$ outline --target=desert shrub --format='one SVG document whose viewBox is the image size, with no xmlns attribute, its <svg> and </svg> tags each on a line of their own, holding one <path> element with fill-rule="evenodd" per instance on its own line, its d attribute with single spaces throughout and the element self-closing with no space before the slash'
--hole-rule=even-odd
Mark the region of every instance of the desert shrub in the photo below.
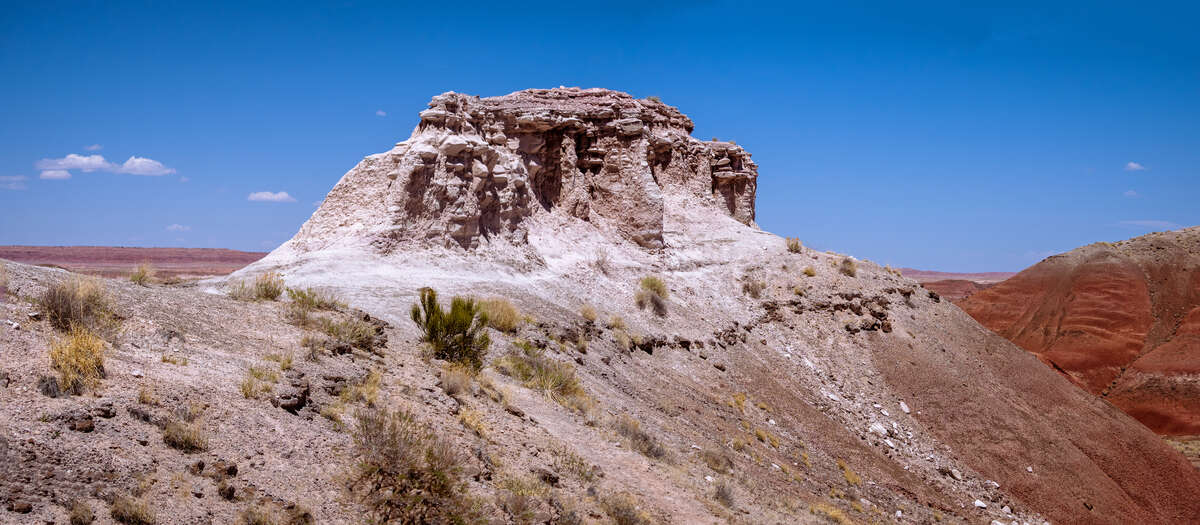
<svg viewBox="0 0 1200 525">
<path fill-rule="evenodd" d="M 440 375 L 441 383 L 441 387 L 446 394 L 455 397 L 464 392 L 468 392 L 471 387 L 472 375 L 473 370 L 465 366 L 456 364 L 452 364 L 443 368 Z"/>
<path fill-rule="evenodd" d="M 466 495 L 466 482 L 463 476 L 463 460 L 452 443 L 440 438 L 408 410 L 359 410 L 354 431 L 354 452 L 356 461 L 349 475 L 351 489 L 365 507 L 370 519 L 377 523 L 482 523 L 483 519 L 480 504 Z"/>
<path fill-rule="evenodd" d="M 206 450 L 208 446 L 207 439 L 199 425 L 192 423 L 186 423 L 179 421 L 170 421 L 163 427 L 163 441 L 170 447 L 186 452 L 193 452 Z"/>
<path fill-rule="evenodd" d="M 344 403 L 362 402 L 369 407 L 375 406 L 382 383 L 382 374 L 377 370 L 371 370 L 362 380 L 355 383 L 343 390 L 339 396 L 339 400 Z"/>
<path fill-rule="evenodd" d="M 305 351 L 305 356 L 308 361 L 317 361 L 327 346 L 327 340 L 320 337 L 315 337 L 308 335 L 306 335 L 301 338 L 300 345 Z"/>
<path fill-rule="evenodd" d="M 259 505 L 254 505 L 244 510 L 240 513 L 238 521 L 239 525 L 274 525 L 278 523 L 274 513 L 267 507 Z"/>
<path fill-rule="evenodd" d="M 760 298 L 762 291 L 766 288 L 766 284 L 762 281 L 748 277 L 746 277 L 742 285 L 742 292 L 755 299 Z"/>
<path fill-rule="evenodd" d="M 322 331 L 336 343 L 343 343 L 360 350 L 371 352 L 376 351 L 376 339 L 377 331 L 374 325 L 365 321 L 355 318 L 335 322 L 322 316 L 319 322 Z"/>
<path fill-rule="evenodd" d="M 110 514 L 113 519 L 118 522 L 127 525 L 152 525 L 156 523 L 156 517 L 154 513 L 144 501 L 136 500 L 127 496 L 118 496 L 113 501 L 110 507 Z"/>
<path fill-rule="evenodd" d="M 847 276 L 855 277 L 857 273 L 857 265 L 855 261 L 849 257 L 844 257 L 841 261 L 838 267 L 839 272 Z"/>
<path fill-rule="evenodd" d="M 95 519 L 94 513 L 89 505 L 85 502 L 81 500 L 77 500 L 72 502 L 69 508 L 69 513 L 68 517 L 70 525 L 90 525 Z"/>
<path fill-rule="evenodd" d="M 614 429 L 629 441 L 632 448 L 647 457 L 653 459 L 660 459 L 666 456 L 667 451 L 659 442 L 656 438 L 644 431 L 640 426 L 640 422 L 626 415 L 621 415 L 614 423 Z"/>
<path fill-rule="evenodd" d="M 429 345 L 435 358 L 468 365 L 475 369 L 482 368 L 483 360 L 491 341 L 484 328 L 488 323 L 488 316 L 481 309 L 478 303 L 471 298 L 453 297 L 449 311 L 444 310 L 438 302 L 436 291 L 430 288 L 421 288 L 420 293 L 420 302 L 411 307 L 411 318 L 422 330 L 422 341 Z"/>
<path fill-rule="evenodd" d="M 146 286 L 154 278 L 156 271 L 154 267 L 148 263 L 142 263 L 135 268 L 130 277 L 130 281 L 135 284 L 142 286 Z"/>
<path fill-rule="evenodd" d="M 845 481 L 852 486 L 857 486 L 861 485 L 862 481 L 861 477 L 850 468 L 844 460 L 838 458 L 837 463 L 838 468 L 842 471 Z"/>
<path fill-rule="evenodd" d="M 590 323 L 594 323 L 598 317 L 595 309 L 590 305 L 585 305 L 580 309 L 580 314 L 586 321 Z"/>
<path fill-rule="evenodd" d="M 639 309 L 644 309 L 649 305 L 657 316 L 665 316 L 667 312 L 666 301 L 668 297 L 668 292 L 664 281 L 660 278 L 656 276 L 645 276 L 640 281 L 640 289 L 635 295 L 635 303 Z"/>
<path fill-rule="evenodd" d="M 305 329 L 312 328 L 317 321 L 311 314 L 312 310 L 302 305 L 293 302 L 288 304 L 284 312 L 284 318 L 287 323 L 294 326 Z"/>
<path fill-rule="evenodd" d="M 611 272 L 611 263 L 610 258 L 607 252 L 603 250 L 597 250 L 595 257 L 591 262 L 591 266 L 596 270 L 602 274 L 607 275 Z"/>
<path fill-rule="evenodd" d="M 801 253 L 803 250 L 802 243 L 798 238 L 788 237 L 786 240 L 787 250 L 792 253 Z"/>
<path fill-rule="evenodd" d="M 613 521 L 617 525 L 652 525 L 654 522 L 644 511 L 640 510 L 639 505 L 635 497 L 627 493 L 621 493 L 603 499 L 601 503 L 605 512 Z"/>
<path fill-rule="evenodd" d="M 542 392 L 564 406 L 582 410 L 586 407 L 588 398 L 576 376 L 574 367 L 568 363 L 545 356 L 545 350 L 523 343 L 513 343 L 513 347 L 503 356 L 495 361 L 494 366 L 500 373 L 520 380 L 525 387 Z"/>
<path fill-rule="evenodd" d="M 735 499 L 732 486 L 722 479 L 715 487 L 714 499 L 726 507 L 731 508 L 735 507 Z"/>
<path fill-rule="evenodd" d="M 3 303 L 5 298 L 10 281 L 8 271 L 6 265 L 2 262 L 0 262 L 0 303 Z"/>
<path fill-rule="evenodd" d="M 626 323 L 622 317 L 617 315 L 613 315 L 607 323 L 609 328 L 615 330 L 625 330 L 627 327 Z"/>
<path fill-rule="evenodd" d="M 139 387 L 137 402 L 145 405 L 157 405 L 158 401 L 151 388 L 145 386 Z"/>
<path fill-rule="evenodd" d="M 99 384 L 99 380 L 105 376 L 104 365 L 104 341 L 80 325 L 74 325 L 66 336 L 52 343 L 49 353 L 52 368 L 59 373 L 59 384 L 62 390 L 78 394 L 86 387 L 92 388 Z"/>
<path fill-rule="evenodd" d="M 331 311 L 343 309 L 347 306 L 338 300 L 333 294 L 311 288 L 301 290 L 299 289 L 287 288 L 286 292 L 290 301 L 295 305 L 306 310 L 311 311 L 318 310 Z"/>
<path fill-rule="evenodd" d="M 97 332 L 109 329 L 115 320 L 108 297 L 102 285 L 94 279 L 73 277 L 49 286 L 41 296 L 39 302 L 42 309 L 51 325 L 56 329 L 64 331 L 71 329 L 72 325 L 79 325 Z"/>
<path fill-rule="evenodd" d="M 522 319 L 520 312 L 509 300 L 501 297 L 495 297 L 479 301 L 480 310 L 487 316 L 488 325 L 499 331 L 507 333 L 514 333 L 517 329 Z"/>
<path fill-rule="evenodd" d="M 653 95 L 646 97 L 647 100 L 655 102 L 661 103 L 661 99 L 657 96 L 656 95 Z"/>
<path fill-rule="evenodd" d="M 803 271 L 804 275 L 808 277 L 812 277 L 816 275 L 816 271 L 811 265 L 806 267 Z"/>
<path fill-rule="evenodd" d="M 556 446 L 551 448 L 551 452 L 554 457 L 552 465 L 555 471 L 569 474 L 583 482 L 592 482 L 596 477 L 596 471 L 586 460 L 572 450 L 564 446 Z"/>
</svg>

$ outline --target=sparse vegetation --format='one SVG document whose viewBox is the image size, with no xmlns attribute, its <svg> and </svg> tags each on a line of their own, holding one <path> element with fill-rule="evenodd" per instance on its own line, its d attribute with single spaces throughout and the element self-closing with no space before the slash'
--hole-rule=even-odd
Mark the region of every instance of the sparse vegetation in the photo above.
<svg viewBox="0 0 1200 525">
<path fill-rule="evenodd" d="M 92 333 L 81 325 L 74 325 L 66 336 L 52 343 L 49 353 L 51 367 L 59 373 L 59 385 L 63 391 L 78 394 L 85 388 L 95 388 L 104 376 L 104 341 Z"/>
<path fill-rule="evenodd" d="M 803 274 L 808 277 L 813 277 L 817 274 L 814 268 L 812 265 L 808 266 L 803 270 Z"/>
<path fill-rule="evenodd" d="M 351 489 L 364 506 L 372 523 L 478 523 L 483 521 L 481 505 L 467 494 L 461 459 L 452 443 L 440 438 L 408 411 L 379 409 L 359 411 L 354 431 L 355 463 L 349 475 Z"/>
<path fill-rule="evenodd" d="M 450 364 L 443 368 L 440 375 L 441 387 L 446 394 L 455 397 L 470 390 L 473 370 L 468 367 L 457 364 Z"/>
<path fill-rule="evenodd" d="M 262 505 L 254 505 L 240 512 L 238 525 L 275 525 L 278 523 L 274 513 L 270 508 Z"/>
<path fill-rule="evenodd" d="M 147 286 L 154 277 L 156 273 L 155 267 L 148 263 L 142 263 L 135 268 L 130 277 L 130 281 L 135 284 L 142 286 Z"/>
<path fill-rule="evenodd" d="M 365 351 L 372 352 L 376 350 L 376 338 L 377 330 L 373 324 L 354 318 L 335 322 L 323 317 L 320 320 L 321 330 L 336 343 L 343 343 L 353 348 Z"/>
<path fill-rule="evenodd" d="M 157 405 L 158 401 L 152 390 L 146 386 L 139 387 L 138 396 L 138 403 L 146 405 Z"/>
<path fill-rule="evenodd" d="M 598 317 L 595 309 L 590 305 L 584 305 L 580 311 L 580 315 L 589 323 L 594 323 Z"/>
<path fill-rule="evenodd" d="M 422 341 L 428 343 L 435 358 L 466 364 L 477 370 L 482 367 L 484 357 L 490 344 L 490 339 L 484 329 L 488 322 L 488 315 L 482 312 L 478 303 L 469 298 L 453 297 L 449 311 L 445 311 L 438 302 L 436 291 L 430 288 L 422 288 L 420 292 L 420 302 L 412 306 L 411 318 L 421 329 L 423 333 Z"/>
<path fill-rule="evenodd" d="M 89 505 L 85 502 L 81 500 L 76 500 L 69 506 L 69 521 L 70 525 L 90 525 L 95 519 L 94 513 Z"/>
<path fill-rule="evenodd" d="M 550 448 L 554 458 L 553 467 L 555 471 L 566 473 L 584 482 L 592 482 L 596 477 L 595 470 L 591 467 L 586 460 L 572 450 L 564 446 L 558 446 Z"/>
<path fill-rule="evenodd" d="M 613 330 L 625 330 L 627 326 L 623 318 L 617 315 L 613 315 L 608 322 L 608 327 Z"/>
<path fill-rule="evenodd" d="M 2 262 L 0 262 L 0 303 L 3 303 L 8 292 L 7 290 L 10 282 L 9 275 L 6 265 Z"/>
<path fill-rule="evenodd" d="M 742 288 L 743 293 L 755 299 L 759 299 L 763 290 L 767 287 L 763 281 L 747 276 L 743 279 Z"/>
<path fill-rule="evenodd" d="M 163 440 L 167 445 L 184 452 L 193 452 L 206 450 L 208 446 L 207 439 L 199 425 L 195 423 L 187 423 L 179 421 L 172 421 L 167 423 L 163 430 Z"/>
<path fill-rule="evenodd" d="M 639 309 L 644 309 L 649 305 L 656 315 L 663 316 L 667 315 L 667 305 L 668 291 L 665 283 L 660 277 L 654 276 L 645 276 L 640 281 L 640 289 L 635 295 L 635 302 Z"/>
<path fill-rule="evenodd" d="M 732 486 L 723 480 L 716 484 L 714 497 L 718 502 L 728 508 L 733 508 L 735 505 L 735 498 Z"/>
<path fill-rule="evenodd" d="M 518 379 L 528 388 L 542 392 L 564 406 L 575 409 L 581 412 L 586 412 L 594 402 L 589 398 L 579 382 L 572 365 L 546 356 L 544 351 L 524 342 L 514 342 L 512 349 L 502 357 L 496 360 L 493 366 L 502 374 Z"/>
<path fill-rule="evenodd" d="M 654 102 L 661 103 L 661 99 L 657 96 L 656 95 L 652 95 L 645 98 L 648 100 Z"/>
<path fill-rule="evenodd" d="M 842 471 L 844 479 L 849 485 L 856 486 L 860 486 L 862 482 L 861 477 L 850 468 L 844 460 L 838 458 L 837 463 L 838 468 Z"/>
<path fill-rule="evenodd" d="M 661 459 L 666 456 L 667 451 L 656 438 L 643 430 L 640 426 L 640 422 L 626 415 L 622 415 L 614 421 L 614 429 L 622 436 L 628 440 L 632 448 L 647 457 L 653 459 Z"/>
<path fill-rule="evenodd" d="M 165 353 L 161 357 L 161 362 L 178 366 L 187 366 L 189 361 L 186 357 L 169 355 Z"/>
<path fill-rule="evenodd" d="M 839 272 L 850 277 L 855 277 L 857 273 L 857 264 L 851 257 L 844 257 L 841 261 L 838 267 Z"/>
<path fill-rule="evenodd" d="M 711 469 L 719 473 L 727 473 L 731 471 L 733 467 L 733 462 L 728 456 L 721 452 L 709 450 L 703 450 L 700 455 L 703 462 Z"/>
<path fill-rule="evenodd" d="M 604 510 L 616 525 L 652 525 L 654 522 L 646 513 L 639 508 L 640 506 L 633 495 L 626 493 L 621 493 L 603 499 L 601 503 Z"/>
<path fill-rule="evenodd" d="M 787 250 L 792 253 L 800 253 L 804 250 L 801 242 L 798 238 L 788 237 L 786 240 Z"/>
<path fill-rule="evenodd" d="M 277 273 L 267 272 L 256 277 L 253 283 L 248 285 L 244 280 L 234 283 L 228 294 L 232 298 L 245 301 L 275 301 L 283 294 L 286 287 L 282 279 Z"/>
<path fill-rule="evenodd" d="M 110 508 L 110 514 L 113 519 L 118 522 L 127 525 L 152 525 L 156 523 L 156 516 L 150 508 L 144 501 L 136 500 L 128 496 L 118 496 L 113 501 Z"/>
<path fill-rule="evenodd" d="M 87 328 L 94 333 L 102 333 L 114 327 L 117 321 L 112 311 L 107 294 L 100 282 L 94 279 L 78 277 L 72 277 L 48 287 L 40 298 L 40 306 L 52 327 L 62 331 L 70 330 L 74 324 Z"/>
<path fill-rule="evenodd" d="M 482 419 L 482 415 L 479 411 L 464 407 L 459 410 L 458 418 L 461 424 L 479 437 L 486 439 L 487 435 L 486 427 Z"/>
<path fill-rule="evenodd" d="M 287 288 L 286 292 L 290 301 L 294 304 L 310 311 L 335 311 L 343 309 L 347 306 L 340 301 L 331 293 L 311 288 L 301 290 L 299 289 Z"/>
<path fill-rule="evenodd" d="M 518 309 L 507 299 L 500 297 L 495 297 L 479 302 L 480 308 L 487 318 L 488 325 L 497 330 L 506 333 L 515 333 L 521 322 L 522 317 Z"/>
<path fill-rule="evenodd" d="M 374 407 L 378 400 L 379 391 L 382 384 L 382 374 L 376 370 L 372 370 L 360 381 L 343 390 L 338 399 L 344 403 L 362 402 L 369 407 Z"/>
<path fill-rule="evenodd" d="M 831 505 L 824 503 L 815 503 L 810 506 L 809 510 L 813 515 L 823 516 L 840 525 L 852 525 L 853 521 L 840 509 Z"/>
<path fill-rule="evenodd" d="M 591 263 L 592 267 L 602 274 L 607 275 L 611 272 L 611 262 L 607 251 L 601 250 L 597 250 L 594 258 Z"/>
<path fill-rule="evenodd" d="M 281 371 L 286 371 L 291 369 L 293 365 L 293 357 L 291 354 L 285 355 L 274 353 L 267 355 L 264 359 L 278 363 Z"/>
</svg>

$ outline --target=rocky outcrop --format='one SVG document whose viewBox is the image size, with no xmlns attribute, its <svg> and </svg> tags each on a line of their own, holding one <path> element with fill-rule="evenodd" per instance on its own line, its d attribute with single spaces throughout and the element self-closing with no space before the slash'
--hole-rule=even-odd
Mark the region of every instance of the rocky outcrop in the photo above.
<svg viewBox="0 0 1200 525">
<path fill-rule="evenodd" d="M 1113 244 L 1098 243 L 1047 259 L 1004 282 L 974 294 L 959 303 L 962 308 L 983 325 L 1028 350 L 1086 390 L 1103 397 L 1161 434 L 1200 434 L 1200 388 L 1195 379 L 1200 372 L 1200 226 L 1177 231 L 1153 234 Z"/>
<path fill-rule="evenodd" d="M 757 169 L 746 150 L 731 142 L 701 141 L 690 136 L 692 121 L 675 108 L 653 99 L 635 99 L 628 94 L 602 89 L 555 88 L 522 91 L 503 96 L 483 98 L 450 92 L 434 97 L 408 140 L 398 143 L 391 151 L 368 157 L 346 174 L 295 240 L 300 243 L 349 233 L 369 237 L 375 248 L 386 253 L 402 242 L 423 241 L 473 248 L 490 239 L 524 243 L 530 218 L 543 213 L 561 214 L 613 229 L 622 237 L 650 250 L 663 247 L 664 194 L 674 193 L 721 210 L 745 224 L 753 224 Z"/>
</svg>

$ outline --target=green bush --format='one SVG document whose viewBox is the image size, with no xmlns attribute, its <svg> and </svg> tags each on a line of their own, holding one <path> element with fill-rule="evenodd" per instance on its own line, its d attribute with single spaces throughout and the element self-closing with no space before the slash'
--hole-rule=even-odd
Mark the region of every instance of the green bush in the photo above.
<svg viewBox="0 0 1200 525">
<path fill-rule="evenodd" d="M 350 474 L 350 487 L 366 508 L 371 523 L 436 523 L 453 524 L 484 523 L 481 506 L 474 498 L 467 496 L 461 456 L 456 452 L 454 444 L 441 438 L 407 410 L 359 410 L 354 431 L 354 449 L 356 462 Z"/>
<path fill-rule="evenodd" d="M 801 241 L 797 238 L 790 237 L 786 239 L 786 243 L 788 251 L 792 253 L 801 253 L 803 249 Z"/>
<path fill-rule="evenodd" d="M 456 297 L 452 299 L 449 311 L 444 310 L 438 302 L 437 293 L 431 288 L 421 288 L 419 303 L 412 306 L 411 318 L 423 332 L 422 341 L 429 344 L 435 358 L 468 365 L 477 370 L 482 367 L 483 359 L 491 342 L 484 328 L 488 325 L 488 316 L 482 310 L 479 304 L 472 298 Z"/>
<path fill-rule="evenodd" d="M 539 349 L 525 342 L 513 343 L 513 348 L 503 356 L 495 361 L 494 367 L 503 374 L 520 380 L 525 387 L 542 392 L 566 407 L 585 412 L 591 408 L 592 401 L 586 394 L 576 375 L 574 367 L 568 363 L 554 359 L 545 355 L 545 350 Z"/>
<path fill-rule="evenodd" d="M 330 293 L 310 288 L 301 290 L 299 289 L 287 288 L 286 291 L 290 301 L 299 307 L 309 311 L 318 310 L 325 310 L 330 311 L 344 308 L 345 304 L 337 300 L 337 298 Z"/>
<path fill-rule="evenodd" d="M 234 283 L 228 294 L 231 298 L 246 301 L 253 301 L 264 300 L 275 301 L 281 296 L 286 288 L 283 279 L 275 272 L 268 272 L 258 276 L 252 284 L 248 285 L 243 281 Z"/>
<path fill-rule="evenodd" d="M 324 317 L 319 317 L 320 329 L 336 343 L 344 343 L 354 348 L 369 352 L 373 352 L 375 348 L 377 329 L 370 323 L 357 319 L 350 319 L 338 322 L 332 321 Z"/>
</svg>

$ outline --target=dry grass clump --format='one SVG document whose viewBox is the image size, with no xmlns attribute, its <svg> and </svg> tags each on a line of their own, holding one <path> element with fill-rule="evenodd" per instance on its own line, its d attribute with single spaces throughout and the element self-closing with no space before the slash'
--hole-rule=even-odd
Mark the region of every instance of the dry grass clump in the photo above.
<svg viewBox="0 0 1200 525">
<path fill-rule="evenodd" d="M 78 394 L 85 388 L 94 388 L 105 375 L 104 366 L 104 341 L 80 325 L 74 325 L 67 336 L 52 343 L 49 353 L 51 367 L 59 373 L 59 384 L 62 390 Z"/>
<path fill-rule="evenodd" d="M 100 282 L 92 278 L 72 277 L 48 287 L 40 298 L 39 303 L 49 322 L 56 329 L 64 331 L 69 330 L 74 324 L 89 328 L 94 332 L 101 332 L 112 328 L 116 322 L 116 318 L 112 311 L 107 293 Z"/>
<path fill-rule="evenodd" d="M 113 519 L 118 522 L 127 525 L 154 525 L 156 522 L 156 516 L 145 501 L 136 500 L 128 496 L 118 496 L 113 501 L 110 507 L 110 514 Z"/>
<path fill-rule="evenodd" d="M 755 299 L 760 298 L 762 292 L 766 287 L 766 283 L 748 276 L 744 278 L 742 285 L 742 292 Z"/>
<path fill-rule="evenodd" d="M 10 282 L 7 267 L 3 262 L 0 262 L 0 303 L 3 303 L 6 295 L 8 294 L 7 289 Z"/>
<path fill-rule="evenodd" d="M 334 311 L 346 308 L 345 304 L 337 299 L 332 293 L 310 288 L 301 290 L 299 289 L 287 288 L 286 292 L 290 301 L 299 307 L 311 311 Z"/>
<path fill-rule="evenodd" d="M 435 358 L 468 365 L 477 370 L 482 367 L 483 361 L 491 341 L 484 328 L 488 325 L 489 318 L 473 298 L 453 297 L 449 311 L 443 310 L 437 299 L 437 293 L 431 288 L 421 288 L 419 303 L 412 306 L 410 314 L 412 319 L 423 331 L 422 341 L 429 345 Z"/>
<path fill-rule="evenodd" d="M 336 322 L 321 316 L 319 323 L 322 331 L 336 343 L 344 343 L 353 348 L 369 352 L 375 352 L 377 331 L 375 326 L 365 321 L 355 318 L 348 319 Z"/>
<path fill-rule="evenodd" d="M 481 310 L 487 317 L 488 325 L 497 330 L 506 333 L 515 333 L 522 320 L 522 316 L 519 310 L 507 299 L 500 297 L 494 297 L 489 299 L 479 301 L 479 306 Z"/>
<path fill-rule="evenodd" d="M 207 439 L 203 431 L 197 423 L 187 423 L 179 421 L 172 421 L 167 423 L 163 430 L 163 440 L 167 445 L 184 452 L 193 452 L 206 450 L 208 446 Z"/>
<path fill-rule="evenodd" d="M 572 450 L 564 446 L 555 446 L 550 449 L 554 459 L 552 465 L 555 471 L 568 474 L 584 482 L 592 482 L 596 477 L 596 471 L 586 460 Z"/>
<path fill-rule="evenodd" d="M 634 496 L 628 493 L 621 493 L 603 499 L 601 504 L 605 512 L 613 521 L 617 525 L 653 525 L 654 521 L 650 516 L 640 509 L 640 505 Z"/>
<path fill-rule="evenodd" d="M 81 500 L 76 500 L 69 506 L 69 513 L 68 517 L 70 525 L 90 525 L 95 519 L 94 513 L 89 505 L 85 502 Z"/>
<path fill-rule="evenodd" d="M 800 253 L 804 250 L 801 242 L 798 238 L 788 237 L 786 240 L 787 250 L 792 253 Z"/>
<path fill-rule="evenodd" d="M 278 522 L 274 512 L 270 508 L 260 505 L 254 505 L 242 511 L 239 516 L 238 525 L 274 525 Z"/>
<path fill-rule="evenodd" d="M 640 281 L 640 289 L 635 296 L 635 302 L 639 309 L 644 309 L 649 305 L 656 315 L 663 316 L 667 315 L 667 308 L 666 301 L 668 297 L 668 291 L 665 283 L 660 277 L 654 276 L 645 276 Z"/>
<path fill-rule="evenodd" d="M 721 504 L 728 508 L 733 508 L 735 505 L 735 498 L 732 486 L 723 480 L 716 485 L 715 489 L 714 498 Z"/>
<path fill-rule="evenodd" d="M 598 316 L 596 310 L 590 305 L 584 305 L 580 310 L 580 315 L 589 323 L 594 323 Z"/>
<path fill-rule="evenodd" d="M 188 366 L 189 361 L 186 357 L 178 356 L 174 356 L 163 353 L 160 358 L 161 362 L 178 366 Z"/>
<path fill-rule="evenodd" d="M 487 430 L 482 418 L 482 414 L 479 411 L 469 408 L 464 407 L 459 410 L 458 419 L 463 426 L 470 430 L 479 437 L 486 439 L 487 435 Z"/>
<path fill-rule="evenodd" d="M 374 407 L 378 400 L 379 391 L 382 384 L 382 374 L 377 370 L 372 370 L 360 381 L 343 390 L 339 396 L 339 400 L 344 403 L 362 402 L 369 407 Z"/>
<path fill-rule="evenodd" d="M 711 469 L 720 473 L 727 473 L 731 471 L 733 467 L 733 462 L 728 456 L 721 452 L 709 450 L 703 450 L 700 456 L 704 463 Z"/>
<path fill-rule="evenodd" d="M 611 265 L 610 258 L 607 252 L 603 250 L 597 250 L 595 257 L 591 262 L 591 266 L 596 270 L 602 274 L 607 275 L 611 272 Z"/>
<path fill-rule="evenodd" d="M 838 468 L 842 471 L 845 480 L 849 485 L 856 486 L 860 486 L 862 482 L 861 477 L 851 469 L 850 469 L 845 461 L 838 458 L 837 463 Z"/>
<path fill-rule="evenodd" d="M 156 273 L 156 269 L 149 263 L 142 263 L 135 268 L 130 277 L 130 281 L 135 284 L 142 286 L 147 286 L 153 279 Z"/>
<path fill-rule="evenodd" d="M 151 388 L 145 386 L 139 387 L 137 402 L 145 405 L 158 405 L 158 400 Z"/>
<path fill-rule="evenodd" d="M 502 374 L 518 379 L 528 388 L 542 392 L 564 406 L 585 412 L 592 403 L 579 381 L 571 364 L 554 359 L 545 355 L 545 350 L 537 348 L 525 342 L 514 342 L 513 347 L 508 353 L 496 360 L 493 366 Z"/>
<path fill-rule="evenodd" d="M 441 387 L 446 394 L 455 397 L 463 393 L 471 391 L 472 375 L 474 370 L 466 366 L 452 363 L 443 368 L 440 375 Z"/>
<path fill-rule="evenodd" d="M 667 452 L 658 440 L 643 430 L 640 425 L 640 422 L 626 415 L 622 415 L 614 422 L 613 427 L 617 432 L 628 440 L 632 448 L 647 457 L 653 459 L 661 459 L 666 456 Z"/>
<path fill-rule="evenodd" d="M 256 399 L 273 390 L 272 384 L 278 382 L 278 373 L 265 368 L 257 367 L 250 367 L 239 386 L 241 392 L 246 399 Z"/>
<path fill-rule="evenodd" d="M 281 277 L 276 272 L 267 272 L 256 277 L 253 283 L 248 284 L 244 281 L 236 282 L 227 294 L 232 298 L 245 301 L 258 301 L 262 300 L 275 301 L 283 294 L 286 287 Z"/>
<path fill-rule="evenodd" d="M 814 277 L 816 274 L 816 272 L 812 265 L 808 266 L 803 270 L 803 274 L 808 277 Z"/>
<path fill-rule="evenodd" d="M 810 505 L 809 509 L 812 514 L 825 517 L 830 520 L 840 525 L 852 525 L 854 522 L 840 509 L 825 503 L 815 503 Z"/>
<path fill-rule="evenodd" d="M 857 263 L 849 257 L 845 257 L 840 261 L 838 268 L 839 272 L 850 277 L 855 277 L 857 273 Z"/>
<path fill-rule="evenodd" d="M 625 320 L 621 316 L 613 315 L 608 322 L 607 325 L 610 329 L 615 330 L 625 330 L 627 327 Z"/>
<path fill-rule="evenodd" d="M 482 505 L 466 494 L 466 482 L 463 476 L 463 460 L 451 442 L 442 439 L 410 412 L 402 409 L 394 411 L 382 409 L 359 411 L 354 431 L 354 445 L 355 463 L 349 474 L 350 488 L 364 506 L 371 523 L 474 523 L 483 521 Z"/>
</svg>

